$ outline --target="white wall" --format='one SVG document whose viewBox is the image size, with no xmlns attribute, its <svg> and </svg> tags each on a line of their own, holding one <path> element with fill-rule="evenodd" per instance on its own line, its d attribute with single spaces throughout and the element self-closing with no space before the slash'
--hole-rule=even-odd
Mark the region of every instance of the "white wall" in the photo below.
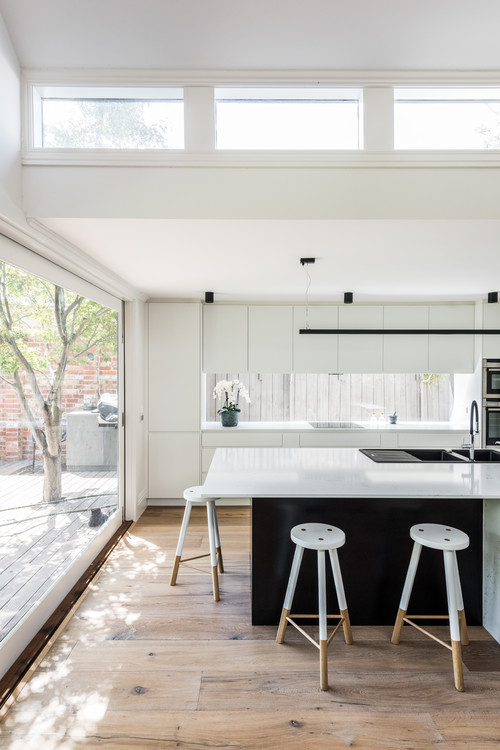
<svg viewBox="0 0 500 750">
<path fill-rule="evenodd" d="M 424 167 L 417 169 L 406 167 L 395 168 L 289 167 L 244 168 L 206 167 L 158 167 L 153 169 L 144 167 L 52 166 L 35 165 L 22 168 L 25 215 L 41 218 L 58 217 L 209 219 L 388 219 L 392 218 L 409 219 L 491 219 L 500 217 L 500 169 Z"/>
<path fill-rule="evenodd" d="M 24 217 L 20 210 L 21 198 L 21 177 L 20 154 L 21 145 L 20 106 L 21 91 L 20 86 L 20 68 L 6 28 L 0 15 L 0 105 L 1 109 L 0 124 L 0 214 L 24 224 Z"/>
</svg>

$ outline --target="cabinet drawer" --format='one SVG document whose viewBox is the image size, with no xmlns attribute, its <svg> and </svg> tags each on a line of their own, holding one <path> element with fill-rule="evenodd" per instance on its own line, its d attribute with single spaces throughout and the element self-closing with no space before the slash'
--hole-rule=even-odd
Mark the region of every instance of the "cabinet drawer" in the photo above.
<svg viewBox="0 0 500 750">
<path fill-rule="evenodd" d="M 380 433 L 314 433 L 301 433 L 300 438 L 300 447 L 380 447 Z"/>
<path fill-rule="evenodd" d="M 282 433 L 268 432 L 219 432 L 212 433 L 202 433 L 202 447 L 282 447 Z"/>
<path fill-rule="evenodd" d="M 179 433 L 173 432 L 171 433 L 152 433 L 149 437 L 149 498 L 182 498 L 184 490 L 188 487 L 199 484 L 200 472 L 199 432 L 190 433 L 186 432 Z"/>
<path fill-rule="evenodd" d="M 468 437 L 462 433 L 445 432 L 441 433 L 423 433 L 400 433 L 398 437 L 398 446 L 403 448 L 418 447 L 440 448 L 461 447 L 463 440 L 467 441 Z"/>
</svg>

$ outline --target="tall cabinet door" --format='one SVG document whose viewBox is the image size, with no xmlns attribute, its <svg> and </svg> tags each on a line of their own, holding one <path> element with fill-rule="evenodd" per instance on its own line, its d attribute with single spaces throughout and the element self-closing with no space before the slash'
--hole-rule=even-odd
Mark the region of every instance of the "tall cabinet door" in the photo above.
<svg viewBox="0 0 500 750">
<path fill-rule="evenodd" d="M 495 329 L 500 330 L 500 304 L 496 303 L 488 303 L 483 306 L 483 327 L 486 329 Z M 500 358 L 500 335 L 491 334 L 483 335 L 483 357 L 494 359 Z"/>
<path fill-rule="evenodd" d="M 429 372 L 436 373 L 473 373 L 475 368 L 474 349 L 475 336 L 471 334 L 429 334 Z M 473 329 L 475 325 L 475 307 L 471 305 L 431 305 L 429 309 L 429 329 Z"/>
<path fill-rule="evenodd" d="M 292 306 L 285 306 L 251 305 L 249 309 L 249 371 L 256 373 L 287 373 L 292 371 Z"/>
<path fill-rule="evenodd" d="M 201 356 L 201 303 L 149 303 L 149 498 L 179 498 L 186 487 L 199 484 L 200 474 L 201 389 L 200 382 Z"/>
<path fill-rule="evenodd" d="M 312 328 L 321 329 L 338 329 L 338 307 L 331 305 L 318 305 L 316 306 L 296 306 L 293 310 L 293 371 L 299 373 L 336 373 L 338 369 L 338 335 L 332 334 L 299 334 L 300 329 Z"/>
<path fill-rule="evenodd" d="M 428 372 L 429 362 L 429 339 L 428 334 L 403 334 L 384 334 L 384 372 L 391 373 L 421 373 Z M 429 310 L 427 305 L 418 306 L 408 305 L 384 306 L 384 329 L 427 329 L 429 325 Z"/>
<path fill-rule="evenodd" d="M 350 373 L 377 373 L 383 371 L 383 334 L 340 334 L 338 347 L 339 359 L 338 364 L 339 372 Z M 360 329 L 383 329 L 383 306 L 349 306 L 339 307 L 339 329 L 355 328 Z"/>
<path fill-rule="evenodd" d="M 222 372 L 239 373 L 248 372 L 248 307 L 244 305 L 218 305 L 211 304 L 203 306 L 203 371 L 207 373 L 218 373 Z"/>
</svg>

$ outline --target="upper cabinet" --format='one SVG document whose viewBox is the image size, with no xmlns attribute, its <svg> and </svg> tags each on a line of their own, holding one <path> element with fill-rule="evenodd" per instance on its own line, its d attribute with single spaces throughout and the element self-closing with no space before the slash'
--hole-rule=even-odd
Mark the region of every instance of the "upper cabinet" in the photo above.
<svg viewBox="0 0 500 750">
<path fill-rule="evenodd" d="M 338 371 L 345 373 L 375 373 L 383 371 L 383 334 L 368 334 L 339 334 L 338 351 Z M 383 329 L 383 306 L 344 306 L 339 308 L 339 329 Z"/>
<path fill-rule="evenodd" d="M 203 368 L 204 372 L 325 373 L 424 373 L 473 373 L 475 366 L 475 334 L 408 333 L 412 330 L 453 329 L 475 329 L 475 305 L 296 305 L 213 305 L 203 306 Z M 485 309 L 485 327 L 500 327 L 500 305 L 489 304 Z M 500 336 L 484 336 L 484 356 L 500 356 Z M 300 329 L 363 329 L 367 333 L 299 334 Z M 383 334 L 383 330 L 400 332 Z"/>
<path fill-rule="evenodd" d="M 248 305 L 216 305 L 212 304 L 203 306 L 203 371 L 209 373 L 217 373 L 224 372 L 233 373 L 248 372 Z"/>
<path fill-rule="evenodd" d="M 429 367 L 428 372 L 437 373 L 473 373 L 475 368 L 474 347 L 475 334 L 430 334 L 429 339 Z M 429 310 L 429 329 L 475 329 L 475 305 L 430 305 Z"/>
<path fill-rule="evenodd" d="M 333 305 L 323 305 L 319 306 L 296 306 L 293 310 L 293 371 L 299 373 L 333 373 L 338 372 L 338 336 L 330 334 L 300 334 L 298 330 L 308 328 L 314 329 L 338 328 L 338 307 Z"/>
<path fill-rule="evenodd" d="M 201 409 L 200 376 L 201 365 L 200 310 L 200 303 L 149 303 L 149 431 L 182 431 L 199 430 Z"/>
<path fill-rule="evenodd" d="M 293 319 L 292 306 L 280 306 L 254 305 L 249 307 L 248 350 L 248 372 L 279 373 L 292 372 L 292 353 Z"/>
<path fill-rule="evenodd" d="M 425 334 L 409 334 L 403 333 L 384 335 L 383 340 L 384 351 L 383 356 L 384 372 L 391 373 L 419 373 L 428 372 L 429 364 L 429 336 Z M 384 328 L 396 330 L 403 329 L 429 329 L 429 309 L 427 305 L 395 305 L 384 307 Z"/>
<path fill-rule="evenodd" d="M 495 329 L 500 330 L 500 304 L 496 303 L 486 303 L 483 307 L 483 327 L 486 329 Z M 483 336 L 483 357 L 495 359 L 500 357 L 500 335 L 487 334 Z"/>
</svg>

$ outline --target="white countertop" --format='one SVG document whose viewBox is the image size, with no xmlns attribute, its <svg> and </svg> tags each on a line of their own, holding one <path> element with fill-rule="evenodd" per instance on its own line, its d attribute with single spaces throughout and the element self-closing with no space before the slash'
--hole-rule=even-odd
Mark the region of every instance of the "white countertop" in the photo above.
<svg viewBox="0 0 500 750">
<path fill-rule="evenodd" d="M 276 431 L 280 432 L 289 431 L 301 432 L 305 431 L 324 432 L 364 432 L 368 431 L 401 432 L 447 432 L 468 433 L 469 425 L 459 425 L 455 423 L 447 422 L 397 422 L 396 426 L 388 423 L 382 426 L 371 427 L 369 423 L 358 420 L 352 420 L 359 423 L 360 427 L 344 428 L 313 428 L 308 421 L 282 422 L 262 422 L 240 421 L 236 427 L 223 427 L 219 421 L 213 422 L 202 422 L 202 432 L 213 431 L 235 432 L 242 431 Z"/>
<path fill-rule="evenodd" d="M 368 498 L 395 497 L 407 498 L 416 497 L 489 498 L 500 498 L 500 464 L 438 463 L 375 463 L 356 448 L 217 448 L 205 481 L 203 495 L 207 497 L 364 497 Z"/>
</svg>

